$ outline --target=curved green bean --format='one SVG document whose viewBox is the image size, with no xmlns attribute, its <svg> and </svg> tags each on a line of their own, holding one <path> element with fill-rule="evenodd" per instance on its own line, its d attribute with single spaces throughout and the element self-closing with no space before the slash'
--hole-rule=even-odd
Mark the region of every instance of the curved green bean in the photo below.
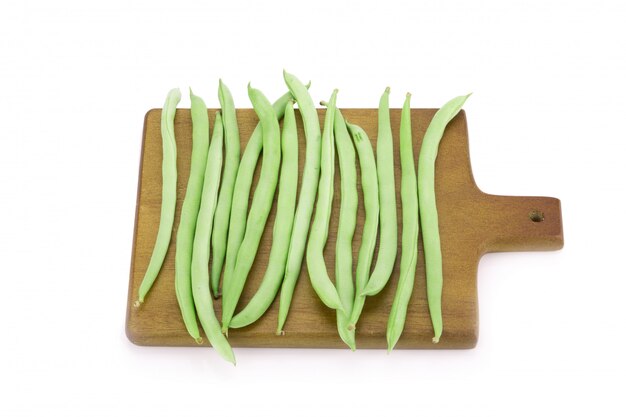
<svg viewBox="0 0 626 417">
<path fill-rule="evenodd" d="M 211 286 L 215 297 L 219 297 L 219 283 L 226 250 L 227 235 L 229 223 L 234 185 L 240 160 L 240 140 L 235 108 L 233 99 L 229 89 L 220 78 L 219 82 L 218 95 L 223 115 L 225 143 L 225 160 L 222 181 L 215 213 L 212 237 L 213 261 L 211 269 Z"/>
<path fill-rule="evenodd" d="M 313 288 L 324 304 L 330 308 L 345 311 L 338 294 L 328 275 L 324 259 L 323 252 L 327 240 L 332 204 L 335 158 L 335 153 L 333 139 L 333 132 L 337 90 L 334 90 L 330 99 L 324 122 L 324 129 L 322 138 L 321 167 L 315 217 L 311 228 L 310 237 L 306 252 L 308 272 Z"/>
<path fill-rule="evenodd" d="M 296 283 L 302 268 L 302 263 L 318 185 L 320 173 L 321 134 L 318 114 L 312 99 L 305 86 L 295 76 L 283 71 L 284 81 L 298 104 L 303 122 L 306 141 L 306 156 L 299 198 L 297 205 L 283 283 L 282 282 L 278 318 L 277 334 L 281 334 L 288 314 Z"/>
<path fill-rule="evenodd" d="M 237 174 L 233 195 L 227 244 L 226 257 L 223 274 L 223 287 L 227 286 L 231 279 L 234 269 L 239 248 L 244 236 L 245 231 L 249 198 L 250 192 L 255 170 L 263 144 L 263 128 L 259 122 L 250 137 L 242 157 Z M 287 104 L 293 98 L 291 93 L 287 92 L 272 105 L 278 119 L 282 118 Z"/>
<path fill-rule="evenodd" d="M 397 218 L 396 195 L 394 171 L 393 142 L 389 111 L 389 88 L 387 88 L 380 99 L 378 117 L 377 162 L 377 168 L 380 214 L 380 241 L 376 264 L 365 288 L 361 293 L 368 296 L 377 295 L 387 283 L 392 273 L 397 255 Z"/>
<path fill-rule="evenodd" d="M 359 251 L 356 272 L 356 294 L 349 321 L 349 329 L 354 329 L 363 309 L 365 297 L 362 293 L 368 282 L 371 265 L 376 242 L 379 219 L 379 193 L 376 162 L 369 138 L 363 129 L 356 125 L 346 123 L 356 147 L 359 158 L 365 213 L 361 244 Z M 390 187 L 387 183 L 384 187 Z"/>
<path fill-rule="evenodd" d="M 433 342 L 438 343 L 443 330 L 443 324 L 441 304 L 443 281 L 442 259 L 435 194 L 435 163 L 437 156 L 439 144 L 443 136 L 446 126 L 458 113 L 469 96 L 469 95 L 456 97 L 445 104 L 437 112 L 431 121 L 425 133 L 420 152 L 418 167 L 418 188 L 420 203 L 421 221 L 423 232 L 427 296 L 430 314 L 434 332 Z"/>
<path fill-rule="evenodd" d="M 402 173 L 401 182 L 402 217 L 402 248 L 399 279 L 387 325 L 387 335 L 388 351 L 392 350 L 402 334 L 405 322 L 408 304 L 413 290 L 418 252 L 418 238 L 419 232 L 417 184 L 412 139 L 411 121 L 410 94 L 407 94 L 401 115 L 400 132 L 400 156 Z"/>
<path fill-rule="evenodd" d="M 191 272 L 192 252 L 198 214 L 201 202 L 207 157 L 209 146 L 209 123 L 206 106 L 200 97 L 194 95 L 190 89 L 192 128 L 192 143 L 191 164 L 188 182 L 179 223 L 176 242 L 175 269 L 175 286 L 177 298 L 186 328 L 190 334 L 198 343 L 202 341 L 199 334 L 192 294 Z"/>
<path fill-rule="evenodd" d="M 222 120 L 219 111 L 216 115 L 215 124 L 204 175 L 204 180 L 200 210 L 198 215 L 193 246 L 193 254 L 191 268 L 193 298 L 201 324 L 210 343 L 217 352 L 226 360 L 235 364 L 235 357 L 230 345 L 220 329 L 220 325 L 214 311 L 210 287 L 209 266 L 210 253 L 209 248 L 214 221 L 214 216 L 217 203 L 222 165 L 223 127 Z"/>
<path fill-rule="evenodd" d="M 243 310 L 233 317 L 230 323 L 230 328 L 238 328 L 246 326 L 258 320 L 265 312 L 275 298 L 284 275 L 286 261 L 294 218 L 298 180 L 298 153 L 297 130 L 293 102 L 289 102 L 286 106 L 282 134 L 282 164 L 280 174 L 276 216 L 273 230 L 272 245 L 267 268 L 260 286 L 255 294 Z"/>
<path fill-rule="evenodd" d="M 245 234 L 238 251 L 235 267 L 230 281 L 223 286 L 222 319 L 222 332 L 227 333 L 228 328 L 257 252 L 258 246 L 263 233 L 266 221 L 272 206 L 275 191 L 278 179 L 281 155 L 279 122 L 271 104 L 263 94 L 249 85 L 248 93 L 254 109 L 258 116 L 263 130 L 263 159 L 261 171 L 246 224 Z"/>
<path fill-rule="evenodd" d="M 150 261 L 138 291 L 138 299 L 135 303 L 136 308 L 140 306 L 157 278 L 168 250 L 173 227 L 176 204 L 176 184 L 177 180 L 176 159 L 176 146 L 174 130 L 174 120 L 177 106 L 181 98 L 181 91 L 177 88 L 169 91 L 161 115 L 162 150 L 163 154 L 162 167 L 162 195 L 160 221 L 157 235 Z"/>
<path fill-rule="evenodd" d="M 336 239 L 335 274 L 335 283 L 337 292 L 345 311 L 336 311 L 338 332 L 342 340 L 354 351 L 356 349 L 355 330 L 348 328 L 350 315 L 353 307 L 355 287 L 352 278 L 352 267 L 353 261 L 352 242 L 356 225 L 358 202 L 356 165 L 355 151 L 343 117 L 338 108 L 335 112 L 334 129 L 335 142 L 339 163 L 341 182 L 341 199 L 338 229 Z"/>
</svg>

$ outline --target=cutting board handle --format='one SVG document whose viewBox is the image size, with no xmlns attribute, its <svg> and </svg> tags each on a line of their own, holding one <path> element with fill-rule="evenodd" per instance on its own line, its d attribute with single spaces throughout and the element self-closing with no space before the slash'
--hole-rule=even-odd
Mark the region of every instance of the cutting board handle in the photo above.
<svg viewBox="0 0 626 417">
<path fill-rule="evenodd" d="M 548 197 L 525 197 L 492 195 L 483 193 L 485 198 L 480 201 L 481 207 L 479 212 L 484 214 L 481 222 L 486 229 L 481 247 L 481 253 L 493 252 L 534 251 L 559 250 L 564 245 L 560 199 Z"/>
</svg>

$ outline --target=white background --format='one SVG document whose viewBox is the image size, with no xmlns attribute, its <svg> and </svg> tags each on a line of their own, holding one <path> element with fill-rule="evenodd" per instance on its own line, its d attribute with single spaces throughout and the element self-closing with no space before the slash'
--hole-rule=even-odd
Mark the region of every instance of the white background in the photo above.
<svg viewBox="0 0 626 417">
<path fill-rule="evenodd" d="M 626 368 L 626 308 L 624 177 L 626 101 L 626 8 L 621 1 L 390 1 L 366 2 L 224 1 L 216 3 L 183 1 L 4 1 L 0 7 L 0 309 L 2 341 L 0 345 L 0 415 L 130 415 L 137 416 L 184 415 L 424 415 L 433 416 L 624 415 L 623 391 Z M 286 90 L 280 74 L 283 67 L 314 84 L 310 90 L 316 100 L 327 98 L 334 87 L 340 88 L 340 107 L 376 107 L 384 86 L 392 86 L 391 106 L 400 107 L 405 91 L 412 91 L 414 107 L 437 107 L 453 96 L 473 91 L 467 105 L 472 163 L 477 183 L 484 191 L 497 194 L 558 196 L 562 201 L 566 248 L 559 252 L 495 254 L 484 257 L 479 267 L 480 337 L 477 349 L 466 351 L 374 351 L 236 349 L 238 367 L 230 366 L 209 349 L 136 347 L 125 338 L 124 325 L 143 116 L 149 108 L 160 107 L 169 88 L 191 86 L 213 107 L 218 106 L 216 91 L 219 76 L 231 87 L 238 107 L 249 107 L 245 87 L 248 80 L 274 98 Z"/>
</svg>

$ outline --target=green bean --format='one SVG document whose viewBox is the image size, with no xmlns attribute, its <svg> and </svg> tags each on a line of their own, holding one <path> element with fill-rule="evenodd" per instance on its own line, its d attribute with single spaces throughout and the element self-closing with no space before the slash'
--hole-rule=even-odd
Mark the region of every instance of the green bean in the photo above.
<svg viewBox="0 0 626 417">
<path fill-rule="evenodd" d="M 250 192 L 255 170 L 263 144 L 263 132 L 261 124 L 259 122 L 250 137 L 242 157 L 237 174 L 233 195 L 228 236 L 224 273 L 223 286 L 227 286 L 231 279 L 234 269 L 238 250 L 244 235 L 246 224 L 247 212 Z M 273 104 L 273 108 L 278 118 L 282 118 L 287 104 L 292 99 L 292 95 L 288 92 L 282 96 Z"/>
<path fill-rule="evenodd" d="M 213 259 L 211 274 L 211 284 L 214 296 L 219 298 L 219 283 L 226 250 L 226 243 L 234 186 L 240 159 L 240 140 L 234 103 L 232 96 L 228 88 L 220 78 L 219 83 L 218 95 L 223 115 L 225 142 L 225 158 L 224 169 L 215 216 L 212 237 Z"/>
<path fill-rule="evenodd" d="M 300 193 L 297 205 L 283 283 L 281 289 L 278 319 L 277 334 L 281 334 L 288 314 L 297 279 L 300 275 L 305 248 L 319 180 L 320 169 L 321 136 L 319 120 L 316 109 L 312 99 L 305 86 L 294 76 L 284 71 L 283 73 L 284 79 L 290 91 L 297 102 L 303 120 L 306 143 L 306 156 Z"/>
<path fill-rule="evenodd" d="M 388 352 L 393 349 L 401 335 L 404 327 L 408 304 L 413 290 L 418 252 L 419 223 L 418 218 L 418 199 L 412 138 L 411 121 L 410 94 L 407 94 L 401 115 L 400 132 L 400 155 L 402 175 L 401 180 L 402 222 L 402 248 L 399 279 L 387 325 L 387 334 Z"/>
<path fill-rule="evenodd" d="M 324 304 L 330 308 L 345 311 L 338 294 L 328 275 L 324 259 L 323 252 L 327 240 L 332 204 L 335 157 L 333 138 L 334 117 L 336 106 L 336 100 L 337 90 L 334 90 L 329 103 L 325 118 L 321 154 L 321 168 L 315 216 L 311 229 L 306 255 L 309 275 L 313 288 Z"/>
<path fill-rule="evenodd" d="M 458 113 L 469 96 L 469 95 L 457 97 L 449 101 L 435 114 L 426 131 L 420 151 L 418 167 L 418 188 L 420 203 L 421 221 L 423 232 L 427 296 L 430 314 L 434 332 L 433 343 L 438 343 L 443 330 L 443 324 L 441 302 L 443 283 L 442 259 L 435 194 L 435 163 L 437 156 L 439 144 L 443 136 L 446 126 Z"/>
<path fill-rule="evenodd" d="M 377 170 L 380 212 L 380 241 L 376 264 L 365 288 L 360 294 L 371 296 L 379 293 L 387 283 L 393 270 L 397 253 L 397 219 L 396 194 L 394 173 L 393 142 L 389 111 L 389 88 L 387 88 L 380 99 L 378 118 L 377 163 Z"/>
<path fill-rule="evenodd" d="M 188 182 L 177 233 L 175 264 L 175 285 L 176 295 L 185 325 L 189 333 L 197 342 L 201 344 L 193 301 L 191 277 L 192 250 L 198 214 L 200 207 L 209 143 L 209 123 L 206 106 L 200 97 L 194 95 L 190 89 L 192 125 L 192 143 L 191 164 Z"/>
<path fill-rule="evenodd" d="M 352 242 L 356 225 L 356 220 L 358 204 L 357 180 L 355 151 L 343 117 L 338 108 L 335 112 L 334 129 L 335 142 L 339 164 L 341 180 L 341 199 L 339 219 L 336 241 L 335 272 L 335 283 L 338 294 L 345 311 L 336 311 L 338 332 L 342 340 L 354 351 L 356 346 L 354 329 L 348 329 L 349 320 L 353 304 L 355 291 L 352 276 Z"/>
<path fill-rule="evenodd" d="M 361 244 L 359 251 L 356 273 L 356 294 L 349 322 L 349 328 L 354 329 L 364 306 L 365 296 L 361 294 L 368 281 L 377 236 L 379 217 L 379 201 L 378 180 L 376 172 L 376 164 L 373 150 L 369 138 L 363 129 L 356 125 L 346 123 L 356 147 L 359 158 L 365 212 L 365 216 Z M 384 187 L 390 187 L 387 183 Z"/>
<path fill-rule="evenodd" d="M 260 286 L 246 307 L 233 318 L 230 323 L 230 328 L 238 328 L 246 326 L 254 322 L 264 314 L 275 298 L 283 278 L 294 217 L 298 180 L 298 153 L 297 130 L 293 102 L 289 102 L 286 107 L 282 135 L 282 164 L 280 173 L 277 209 L 273 231 L 272 245 L 267 268 Z"/>
<path fill-rule="evenodd" d="M 263 233 L 266 221 L 272 206 L 275 191 L 277 183 L 281 157 L 280 142 L 280 133 L 279 122 L 271 104 L 263 94 L 249 85 L 248 90 L 249 97 L 262 125 L 263 135 L 263 161 L 259 179 L 252 202 L 246 225 L 245 234 L 238 251 L 235 267 L 229 283 L 224 285 L 222 308 L 222 332 L 227 333 L 228 328 L 257 252 L 258 246 Z"/>
<path fill-rule="evenodd" d="M 201 204 L 193 244 L 192 271 L 192 278 L 193 298 L 201 324 L 208 339 L 215 350 L 226 360 L 235 364 L 235 357 L 230 345 L 220 329 L 220 325 L 214 311 L 210 286 L 209 267 L 208 269 L 210 253 L 209 249 L 214 221 L 214 216 L 217 203 L 222 165 L 222 151 L 224 131 L 221 116 L 218 111 L 216 118 L 204 176 Z"/>
<path fill-rule="evenodd" d="M 180 101 L 181 94 L 179 89 L 172 89 L 168 94 L 161 115 L 162 157 L 162 195 L 160 221 L 157 235 L 150 261 L 138 291 L 138 300 L 134 303 L 135 307 L 139 307 L 154 283 L 159 273 L 168 250 L 173 227 L 176 204 L 176 185 L 177 181 L 176 158 L 176 146 L 174 128 L 174 121 L 177 105 Z"/>
</svg>

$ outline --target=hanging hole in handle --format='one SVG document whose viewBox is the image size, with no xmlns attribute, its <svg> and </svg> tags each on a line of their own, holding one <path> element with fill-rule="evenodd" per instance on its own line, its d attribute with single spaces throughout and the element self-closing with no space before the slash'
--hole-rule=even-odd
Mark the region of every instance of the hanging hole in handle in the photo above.
<svg viewBox="0 0 626 417">
<path fill-rule="evenodd" d="M 544 213 L 538 210 L 532 210 L 529 214 L 529 216 L 530 220 L 537 223 L 540 222 L 544 221 Z"/>
</svg>

